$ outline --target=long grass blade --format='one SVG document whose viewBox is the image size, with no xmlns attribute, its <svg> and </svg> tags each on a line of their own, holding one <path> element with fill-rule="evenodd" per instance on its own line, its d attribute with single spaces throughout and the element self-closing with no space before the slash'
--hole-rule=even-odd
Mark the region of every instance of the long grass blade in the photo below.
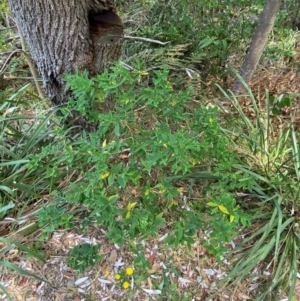
<svg viewBox="0 0 300 301">
<path fill-rule="evenodd" d="M 292 130 L 291 133 L 292 148 L 293 160 L 295 171 L 297 178 L 297 179 L 300 183 L 300 156 L 298 146 L 298 142 L 296 136 L 296 134 L 294 130 Z"/>
<path fill-rule="evenodd" d="M 289 275 L 289 279 L 290 287 L 289 291 L 288 300 L 293 300 L 293 298 L 297 281 L 297 277 L 298 261 L 298 255 L 297 257 L 298 250 L 296 242 L 294 235 L 291 237 L 292 243 L 291 241 L 292 249 L 290 262 Z"/>
<path fill-rule="evenodd" d="M 26 146 L 23 148 L 27 151 L 30 150 L 42 140 L 45 138 L 45 134 L 42 134 L 41 136 L 42 131 L 46 128 L 47 124 L 52 116 L 55 114 L 56 110 L 53 110 L 39 125 L 34 131 L 32 135 L 29 140 L 28 139 Z"/>
<path fill-rule="evenodd" d="M 13 270 L 20 275 L 25 276 L 31 277 L 36 279 L 36 280 L 50 284 L 46 279 L 43 279 L 38 276 L 27 271 L 10 262 L 4 261 L 0 261 L 0 266 L 3 266 L 9 268 Z"/>
<path fill-rule="evenodd" d="M 21 159 L 19 160 L 14 160 L 6 162 L 4 162 L 0 163 L 0 167 L 8 166 L 13 165 L 17 165 L 27 163 L 30 161 L 25 159 Z"/>
<path fill-rule="evenodd" d="M 16 246 L 21 250 L 26 252 L 32 256 L 38 259 L 44 263 L 46 262 L 44 258 L 39 254 L 31 250 L 31 249 L 16 241 L 8 238 L 0 237 L 0 241 L 2 241 L 6 243 L 12 244 Z"/>
<path fill-rule="evenodd" d="M 2 290 L 6 296 L 7 296 L 8 300 L 13 301 L 15 301 L 10 295 L 3 285 L 0 283 L 0 290 Z"/>
<path fill-rule="evenodd" d="M 2 190 L 6 192 L 12 196 L 14 195 L 13 189 L 12 191 L 9 187 L 2 185 L 0 185 L 0 190 Z"/>
</svg>

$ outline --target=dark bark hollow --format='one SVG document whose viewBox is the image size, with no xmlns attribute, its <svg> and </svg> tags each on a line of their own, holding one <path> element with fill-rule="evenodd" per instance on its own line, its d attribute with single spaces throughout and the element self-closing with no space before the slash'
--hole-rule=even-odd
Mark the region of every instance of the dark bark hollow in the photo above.
<svg viewBox="0 0 300 301">
<path fill-rule="evenodd" d="M 123 24 L 121 20 L 114 10 L 113 0 L 9 0 L 10 7 L 13 15 L 21 30 L 29 46 L 32 57 L 43 80 L 47 94 L 54 105 L 60 105 L 66 102 L 72 93 L 66 90 L 66 86 L 62 79 L 64 73 L 68 72 L 72 73 L 77 69 L 81 71 L 87 70 L 91 76 L 100 73 L 112 63 L 119 59 L 121 52 L 121 46 L 123 42 Z"/>
<path fill-rule="evenodd" d="M 124 27 L 122 22 L 119 16 L 112 10 L 102 11 L 98 12 L 91 10 L 88 15 L 90 36 L 92 43 L 93 47 L 93 56 L 94 60 L 93 62 L 97 73 L 101 73 L 107 66 L 110 62 L 114 62 L 120 56 L 121 52 L 121 46 L 123 42 L 124 32 Z"/>
</svg>

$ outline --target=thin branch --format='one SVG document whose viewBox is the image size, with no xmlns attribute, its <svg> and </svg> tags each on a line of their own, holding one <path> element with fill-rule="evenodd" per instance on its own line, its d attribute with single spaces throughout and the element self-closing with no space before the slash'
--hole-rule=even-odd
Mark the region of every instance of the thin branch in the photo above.
<svg viewBox="0 0 300 301">
<path fill-rule="evenodd" d="M 142 37 L 134 37 L 126 35 L 125 34 L 124 38 L 129 40 L 144 41 L 142 42 L 156 43 L 161 45 L 165 45 L 171 42 L 167 41 L 169 42 L 162 42 L 158 40 L 151 39 Z"/>
<path fill-rule="evenodd" d="M 19 35 L 15 35 L 15 36 L 8 37 L 4 42 L 4 43 L 8 43 L 16 39 L 20 38 L 20 36 Z"/>
<path fill-rule="evenodd" d="M 9 29 L 14 29 L 17 27 L 15 26 L 9 27 L 5 27 L 1 26 L 4 28 L 0 28 L 0 31 L 11 30 Z"/>
<path fill-rule="evenodd" d="M 134 68 L 128 64 L 121 61 L 122 66 L 128 70 L 131 71 L 135 70 L 134 69 Z"/>
<path fill-rule="evenodd" d="M 8 76 L 4 75 L 3 78 L 8 80 L 15 79 L 30 80 L 34 80 L 34 78 L 32 77 L 24 77 L 12 76 Z"/>
</svg>

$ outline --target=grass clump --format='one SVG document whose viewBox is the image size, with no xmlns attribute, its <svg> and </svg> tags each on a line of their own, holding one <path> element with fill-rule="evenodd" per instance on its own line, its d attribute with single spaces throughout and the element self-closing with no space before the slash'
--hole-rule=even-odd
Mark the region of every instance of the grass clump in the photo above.
<svg viewBox="0 0 300 301">
<path fill-rule="evenodd" d="M 29 86 L 27 85 L 20 89 L 6 101 L 1 104 L 0 127 L 0 179 L 1 183 L 0 188 L 0 200 L 2 207 L 1 214 L 1 218 L 5 217 L 8 210 L 14 207 L 23 208 L 19 213 L 21 215 L 25 207 L 37 201 L 43 195 L 49 193 L 50 183 L 44 177 L 42 178 L 37 174 L 30 171 L 28 165 L 31 161 L 30 156 L 39 151 L 44 146 L 54 141 L 53 136 L 53 126 L 47 126 L 54 112 L 45 116 L 41 115 L 37 116 L 23 115 L 20 106 L 15 99 Z M 40 171 L 42 175 L 45 171 L 45 168 L 41 165 Z M 11 208 L 4 209 L 9 203 Z"/>
<path fill-rule="evenodd" d="M 233 167 L 239 172 L 248 174 L 254 182 L 253 189 L 248 191 L 247 210 L 252 216 L 252 229 L 245 238 L 229 255 L 236 259 L 234 266 L 224 280 L 227 285 L 230 281 L 235 284 L 248 278 L 258 265 L 271 275 L 268 279 L 261 277 L 263 292 L 257 293 L 255 300 L 278 300 L 287 289 L 288 300 L 293 300 L 295 287 L 297 279 L 297 261 L 300 245 L 298 224 L 299 220 L 296 212 L 299 207 L 299 197 L 300 193 L 299 176 L 299 138 L 294 127 L 294 116 L 292 112 L 290 122 L 285 122 L 278 118 L 278 109 L 283 107 L 292 105 L 292 99 L 285 98 L 283 102 L 281 96 L 276 100 L 266 92 L 266 104 L 264 109 L 258 107 L 257 101 L 249 88 L 245 85 L 252 107 L 252 111 L 249 116 L 236 97 L 222 91 L 227 100 L 231 103 L 234 109 L 229 112 L 229 118 L 233 126 L 228 126 L 224 131 L 231 140 L 233 145 L 240 154 L 241 162 Z M 282 130 L 275 129 L 278 125 Z"/>
</svg>

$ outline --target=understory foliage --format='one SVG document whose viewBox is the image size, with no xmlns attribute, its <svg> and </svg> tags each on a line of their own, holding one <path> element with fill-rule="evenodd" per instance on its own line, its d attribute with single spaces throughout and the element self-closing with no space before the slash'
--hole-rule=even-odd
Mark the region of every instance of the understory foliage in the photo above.
<svg viewBox="0 0 300 301">
<path fill-rule="evenodd" d="M 242 251 L 241 258 L 223 281 L 228 285 L 247 277 L 257 264 L 270 261 L 273 268 L 271 282 L 265 281 L 269 288 L 255 300 L 266 300 L 274 290 L 274 301 L 280 288 L 290 286 L 289 296 L 291 301 L 297 277 L 297 254 L 300 243 L 298 234 L 296 209 L 299 205 L 299 190 L 300 170 L 298 137 L 293 127 L 293 120 L 274 136 L 273 120 L 283 106 L 290 106 L 293 99 L 269 97 L 266 93 L 267 113 L 260 112 L 251 90 L 247 87 L 256 120 L 250 120 L 234 96 L 221 91 L 226 99 L 232 103 L 232 112 L 220 104 L 204 106 L 195 100 L 195 91 L 192 85 L 183 90 L 176 90 L 169 80 L 168 69 L 149 73 L 137 67 L 130 71 L 118 64 L 97 77 L 89 78 L 87 72 L 64 76 L 75 97 L 64 107 L 59 108 L 61 117 L 54 115 L 55 111 L 37 117 L 23 116 L 13 104 L 24 92 L 26 85 L 2 104 L 1 127 L 1 218 L 13 213 L 14 206 L 24 208 L 45 197 L 52 200 L 37 212 L 39 228 L 43 229 L 42 240 L 58 228 L 68 229 L 76 227 L 83 231 L 91 224 L 101 225 L 107 232 L 107 237 L 113 242 L 121 245 L 128 241 L 134 244 L 149 237 L 157 237 L 158 233 L 168 233 L 165 242 L 174 247 L 184 243 L 190 247 L 197 232 L 202 229 L 206 235 L 201 237 L 204 247 L 219 260 L 224 256 L 232 256 Z M 86 244 L 73 249 L 68 259 L 73 269 L 82 271 L 101 259 L 93 245 Z M 91 133 L 61 126 L 66 118 L 70 120 L 73 111 L 77 111 L 92 123 L 98 125 L 97 131 Z M 251 230 L 242 242 L 228 255 L 226 245 L 238 235 L 237 231 L 251 225 Z M 114 110 L 106 111 L 107 101 L 114 101 Z M 144 264 L 144 260 L 139 254 L 134 261 L 135 265 Z M 23 205 L 17 202 L 21 199 L 27 199 Z M 26 229 L 25 235 L 35 230 Z"/>
<path fill-rule="evenodd" d="M 85 73 L 65 76 L 68 84 L 74 92 L 76 100 L 70 100 L 68 107 L 61 110 L 67 116 L 75 110 L 92 122 L 100 124 L 96 132 L 79 134 L 74 142 L 58 127 L 56 134 L 58 143 L 45 146 L 39 153 L 30 155 L 29 171 L 38 171 L 42 165 L 47 165 L 46 176 L 54 186 L 55 180 L 63 171 L 69 174 L 69 187 L 65 190 L 52 187 L 55 199 L 52 205 L 45 208 L 38 213 L 41 226 L 48 225 L 44 230 L 49 233 L 59 226 L 73 227 L 74 215 L 63 208 L 64 204 L 69 203 L 75 204 L 86 209 L 81 226 L 91 223 L 96 223 L 108 229 L 107 235 L 114 243 L 123 244 L 126 239 L 142 239 L 149 236 L 156 237 L 161 227 L 170 233 L 166 240 L 170 244 L 176 246 L 184 242 L 191 246 L 196 231 L 204 228 L 211 232 L 209 241 L 204 242 L 209 250 L 219 257 L 226 250 L 225 246 L 236 234 L 236 225 L 248 225 L 251 217 L 240 209 L 233 195 L 234 189 L 252 189 L 253 182 L 250 178 L 241 181 L 232 168 L 237 159 L 220 127 L 218 107 L 205 107 L 193 102 L 193 88 L 183 91 L 175 91 L 168 79 L 168 70 L 156 71 L 150 79 L 147 72 L 135 70 L 131 72 L 120 65 L 112 68 L 111 73 L 105 72 L 92 79 Z M 100 110 L 104 105 L 106 99 L 114 99 L 114 111 L 104 112 Z M 185 179 L 186 175 L 192 172 L 199 176 L 195 179 Z M 60 158 L 53 164 L 48 164 L 53 156 Z M 188 192 L 186 186 L 187 182 L 192 184 Z M 49 223 L 50 216 L 55 218 Z M 86 106 L 87 99 L 91 106 Z"/>
<path fill-rule="evenodd" d="M 222 282 L 227 289 L 252 277 L 257 265 L 271 274 L 260 278 L 261 288 L 254 300 L 295 300 L 294 291 L 297 277 L 299 246 L 299 217 L 300 175 L 299 132 L 296 127 L 296 116 L 291 109 L 298 94 L 271 95 L 265 90 L 265 104 L 246 87 L 249 104 L 246 109 L 235 96 L 221 88 L 212 96 L 203 89 L 230 75 L 227 62 L 238 65 L 245 53 L 264 3 L 262 0 L 224 1 L 197 1 L 175 0 L 170 1 L 136 0 L 119 3 L 126 29 L 130 35 L 158 39 L 169 44 L 161 45 L 129 40 L 125 42 L 122 60 L 134 67 L 129 71 L 120 64 L 93 78 L 84 72 L 64 76 L 74 96 L 65 107 L 47 110 L 38 101 L 30 84 L 23 84 L 23 75 L 29 76 L 21 56 L 12 57 L 0 72 L 0 80 L 13 75 L 1 82 L 0 101 L 0 220 L 9 217 L 21 218 L 20 225 L 13 219 L 9 229 L 25 237 L 42 228 L 40 240 L 47 239 L 55 229 L 78 229 L 83 232 L 91 225 L 101 226 L 111 241 L 120 245 L 128 243 L 138 254 L 133 263 L 144 271 L 150 263 L 138 250 L 138 244 L 144 239 L 168 233 L 165 241 L 175 248 L 186 243 L 189 248 L 198 233 L 204 247 L 219 260 L 231 259 L 232 269 Z M 262 59 L 266 66 L 288 64 L 295 54 L 299 25 L 299 1 L 284 0 L 275 27 Z M 68 263 L 73 269 L 81 272 L 103 259 L 98 253 L 98 245 L 84 244 L 76 247 L 69 254 Z M 8 245 L 0 253 L 0 266 L 9 268 L 22 275 L 36 277 L 5 260 L 6 252 L 16 248 L 43 261 L 41 255 L 15 241 L 0 237 Z M 67 128 L 62 125 L 74 112 L 78 112 L 98 128 L 90 134 L 74 126 Z M 8 58 L 10 48 L 16 47 L 16 38 L 10 39 L 13 28 L 8 22 L 7 31 L 0 31 L 0 47 L 4 55 L 1 64 Z M 22 226 L 22 215 L 29 208 L 37 209 L 38 223 Z M 228 244 L 241 233 L 246 233 L 242 242 L 228 253 Z M 8 19 L 6 2 L 0 0 L 2 24 Z M 279 118 L 283 109 L 291 112 L 289 121 Z M 33 114 L 37 105 L 40 113 Z M 14 82 L 12 76 L 21 76 Z"/>
<path fill-rule="evenodd" d="M 125 41 L 124 56 L 125 61 L 135 58 L 142 58 L 149 67 L 160 66 L 164 64 L 174 67 L 187 67 L 201 72 L 201 77 L 206 84 L 212 76 L 224 81 L 225 85 L 228 74 L 226 65 L 230 62 L 238 67 L 244 57 L 258 22 L 258 17 L 262 10 L 265 2 L 264 0 L 242 0 L 222 1 L 218 0 L 206 1 L 191 1 L 181 0 L 163 1 L 151 0 L 147 1 L 137 0 L 130 4 L 120 3 L 120 10 L 124 12 L 126 32 L 133 36 L 138 36 L 155 39 L 166 43 L 163 47 L 152 43 L 150 48 L 148 43 Z M 274 35 L 270 36 L 270 40 L 264 52 L 263 57 L 270 64 L 282 65 L 293 58 L 295 45 L 297 38 L 296 32 L 300 23 L 299 8 L 299 1 L 284 0 L 274 28 Z"/>
</svg>

